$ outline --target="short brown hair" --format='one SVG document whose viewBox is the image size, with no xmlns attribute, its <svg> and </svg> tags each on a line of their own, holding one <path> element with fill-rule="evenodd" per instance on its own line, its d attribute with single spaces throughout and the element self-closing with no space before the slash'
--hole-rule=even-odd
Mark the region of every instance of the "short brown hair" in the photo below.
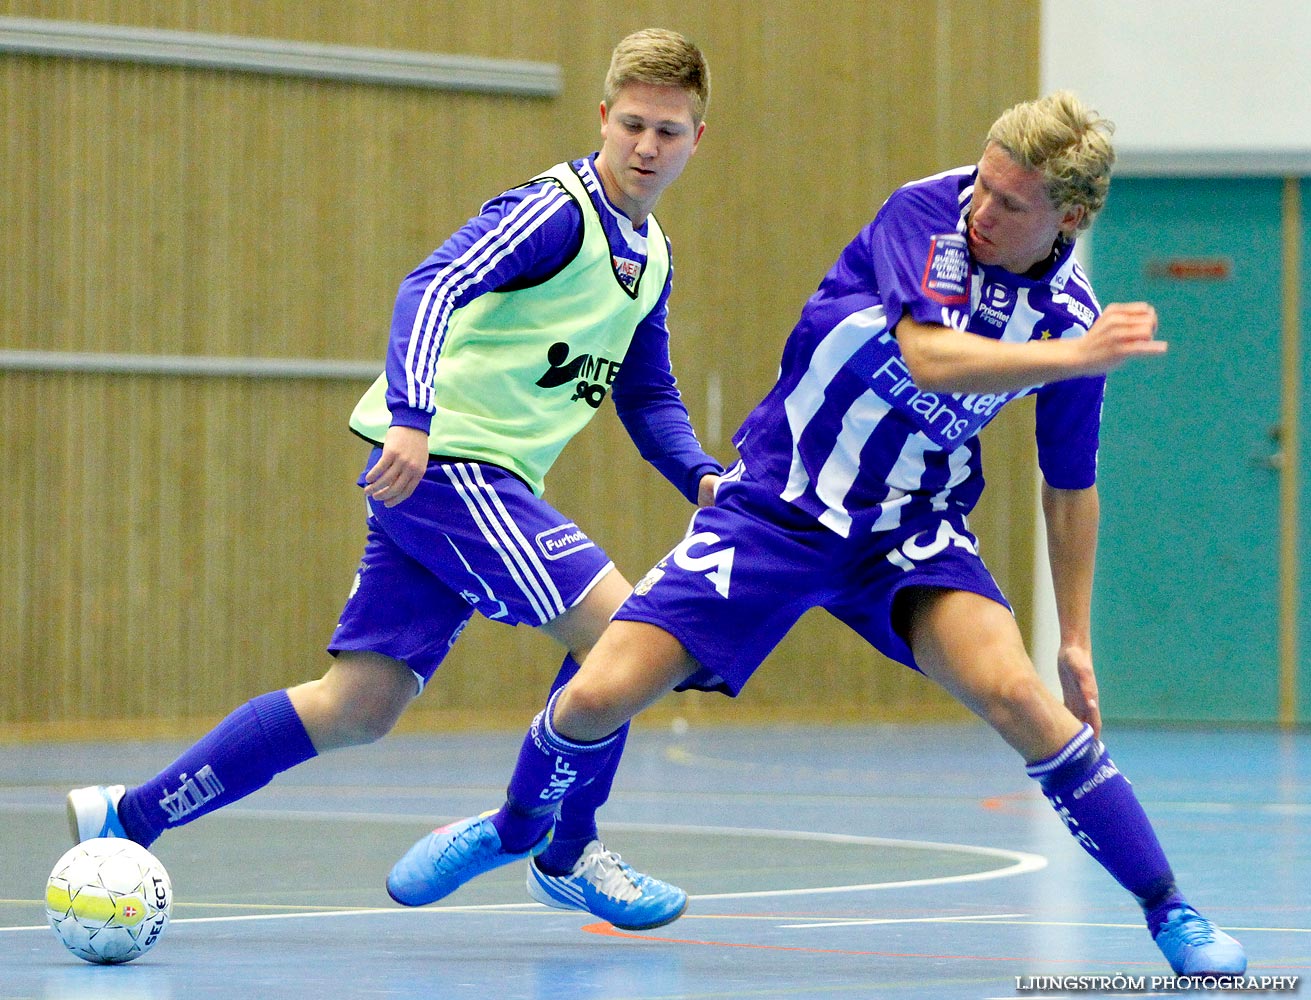
<svg viewBox="0 0 1311 1000">
<path fill-rule="evenodd" d="M 1057 91 L 1045 97 L 1016 105 L 1000 116 L 988 132 L 987 142 L 998 145 L 1023 167 L 1040 171 L 1044 175 L 1048 195 L 1056 208 L 1082 206 L 1086 211 L 1076 230 L 1086 230 L 1106 202 L 1115 155 L 1111 142 L 1115 124 L 1087 107 L 1070 91 Z"/>
<path fill-rule="evenodd" d="M 697 46 L 677 32 L 655 28 L 639 30 L 622 39 L 614 49 L 604 86 L 604 97 L 607 105 L 613 104 L 622 88 L 632 82 L 680 87 L 691 97 L 694 123 L 700 124 L 704 119 L 709 100 L 710 78 L 706 60 Z"/>
</svg>

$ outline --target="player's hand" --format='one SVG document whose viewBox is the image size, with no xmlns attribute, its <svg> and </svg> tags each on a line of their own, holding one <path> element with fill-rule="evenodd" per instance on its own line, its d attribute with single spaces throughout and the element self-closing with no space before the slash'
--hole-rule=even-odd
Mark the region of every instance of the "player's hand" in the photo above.
<svg viewBox="0 0 1311 1000">
<path fill-rule="evenodd" d="M 1156 310 L 1148 302 L 1110 303 L 1085 336 L 1076 341 L 1084 355 L 1087 375 L 1110 373 L 1132 358 L 1164 354 L 1168 348 L 1167 342 L 1156 339 L 1158 320 Z"/>
<path fill-rule="evenodd" d="M 716 489 L 721 477 L 715 474 L 705 474 L 699 482 L 697 503 L 698 507 L 710 507 L 714 505 Z"/>
<path fill-rule="evenodd" d="M 1102 727 L 1097 683 L 1093 668 L 1091 654 L 1087 648 L 1072 646 L 1062 646 L 1057 655 L 1057 668 L 1066 707 L 1076 718 L 1092 727 L 1095 737 L 1099 738 Z"/>
<path fill-rule="evenodd" d="M 364 492 L 367 497 L 381 501 L 388 508 L 398 505 L 413 493 L 425 473 L 429 458 L 428 434 L 421 430 L 403 426 L 391 426 L 385 437 L 381 457 L 365 476 L 366 484 Z"/>
</svg>

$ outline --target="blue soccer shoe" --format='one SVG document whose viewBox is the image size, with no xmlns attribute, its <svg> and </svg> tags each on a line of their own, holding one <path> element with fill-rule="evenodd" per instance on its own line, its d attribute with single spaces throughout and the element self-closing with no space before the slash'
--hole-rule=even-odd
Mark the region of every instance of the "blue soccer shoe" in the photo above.
<svg viewBox="0 0 1311 1000">
<path fill-rule="evenodd" d="M 589 912 L 618 928 L 628 930 L 647 930 L 666 925 L 680 917 L 687 907 L 687 893 L 682 889 L 636 871 L 616 853 L 606 849 L 600 841 L 593 840 L 587 847 L 569 875 L 551 876 L 541 871 L 535 862 L 530 863 L 527 884 L 529 895 L 535 900 L 551 907 Z"/>
<path fill-rule="evenodd" d="M 1155 936 L 1155 941 L 1176 974 L 1189 976 L 1208 975 L 1241 975 L 1246 971 L 1247 961 L 1244 949 L 1234 938 L 1222 931 L 1190 906 L 1182 906 L 1171 911 Z"/>
<path fill-rule="evenodd" d="M 467 819 L 437 829 L 418 841 L 394 866 L 387 880 L 387 891 L 393 900 L 404 906 L 422 906 L 442 899 L 476 876 L 518 860 L 529 858 L 542 852 L 550 842 L 550 830 L 525 853 L 507 853 L 502 848 L 499 833 L 490 821 L 491 811 L 480 816 Z"/>
</svg>

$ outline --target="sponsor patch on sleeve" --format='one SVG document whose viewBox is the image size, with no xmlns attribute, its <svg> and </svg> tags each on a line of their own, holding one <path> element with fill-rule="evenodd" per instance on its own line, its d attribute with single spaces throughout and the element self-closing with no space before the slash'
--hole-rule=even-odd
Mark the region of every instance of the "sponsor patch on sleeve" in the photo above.
<svg viewBox="0 0 1311 1000">
<path fill-rule="evenodd" d="M 969 258 L 966 240 L 960 233 L 938 234 L 930 238 L 929 252 L 922 280 L 922 291 L 933 300 L 943 305 L 961 305 L 969 302 Z"/>
</svg>

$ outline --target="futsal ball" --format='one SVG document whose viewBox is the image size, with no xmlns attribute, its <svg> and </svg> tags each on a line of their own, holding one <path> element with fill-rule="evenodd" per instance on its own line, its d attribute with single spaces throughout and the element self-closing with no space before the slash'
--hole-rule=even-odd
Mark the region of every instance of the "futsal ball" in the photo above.
<svg viewBox="0 0 1311 1000">
<path fill-rule="evenodd" d="M 164 867 L 149 851 L 128 839 L 100 838 L 84 841 L 66 852 L 56 863 L 48 880 L 45 897 L 48 922 L 67 949 L 79 958 L 98 964 L 119 964 L 132 961 L 153 948 L 169 923 L 172 904 L 172 884 Z"/>
</svg>

